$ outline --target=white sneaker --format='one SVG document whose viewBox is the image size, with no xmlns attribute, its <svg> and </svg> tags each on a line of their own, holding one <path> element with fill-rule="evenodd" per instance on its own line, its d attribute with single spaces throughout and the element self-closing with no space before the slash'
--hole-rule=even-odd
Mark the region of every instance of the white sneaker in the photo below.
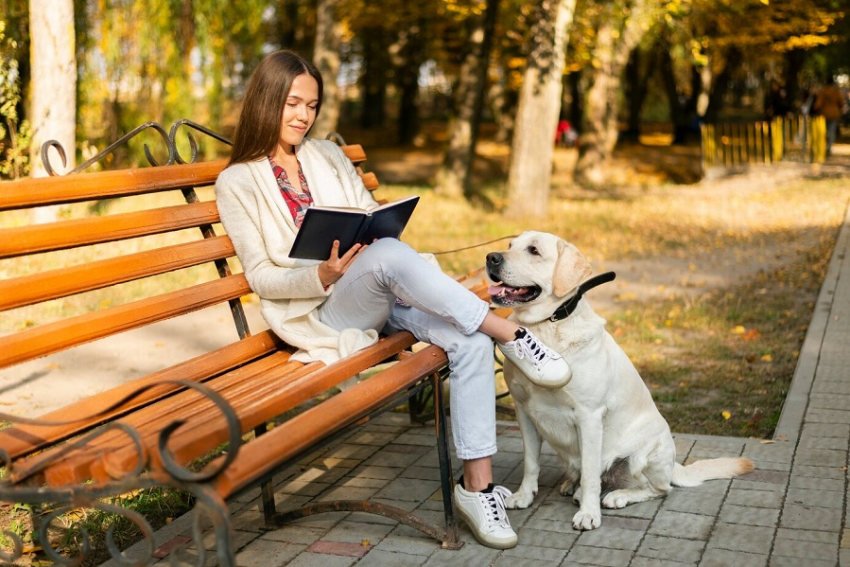
<svg viewBox="0 0 850 567">
<path fill-rule="evenodd" d="M 501 486 L 494 486 L 491 493 L 475 492 L 469 492 L 458 483 L 454 490 L 454 500 L 458 514 L 467 524 L 478 541 L 486 546 L 498 549 L 507 549 L 515 547 L 518 539 L 508 520 L 505 503 L 505 498 L 511 496 L 511 491 Z"/>
<path fill-rule="evenodd" d="M 534 384 L 544 388 L 557 389 L 566 385 L 572 377 L 572 372 L 568 364 L 561 355 L 544 345 L 528 329 L 520 328 L 519 336 L 514 340 L 504 344 L 496 342 L 498 347 L 506 357 L 514 363 L 528 378 Z"/>
</svg>

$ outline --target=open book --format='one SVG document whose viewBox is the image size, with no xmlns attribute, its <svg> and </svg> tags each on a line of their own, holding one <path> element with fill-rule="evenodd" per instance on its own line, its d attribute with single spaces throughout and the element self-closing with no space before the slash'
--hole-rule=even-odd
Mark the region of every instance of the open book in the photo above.
<svg viewBox="0 0 850 567">
<path fill-rule="evenodd" d="M 355 244 L 368 244 L 376 239 L 388 237 L 399 238 L 419 200 L 419 196 L 412 196 L 368 210 L 350 207 L 328 207 L 314 206 L 307 209 L 303 221 L 288 256 L 294 258 L 324 260 L 329 258 L 334 240 L 339 240 L 340 244 L 339 251 L 340 257 Z"/>
</svg>

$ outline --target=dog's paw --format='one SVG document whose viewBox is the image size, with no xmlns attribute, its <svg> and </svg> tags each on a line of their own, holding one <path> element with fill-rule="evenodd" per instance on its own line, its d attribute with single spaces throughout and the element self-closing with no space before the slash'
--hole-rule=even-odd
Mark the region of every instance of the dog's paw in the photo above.
<svg viewBox="0 0 850 567">
<path fill-rule="evenodd" d="M 520 489 L 509 497 L 505 499 L 505 506 L 509 509 L 525 509 L 531 505 L 538 490 L 524 490 L 521 486 Z"/>
<path fill-rule="evenodd" d="M 584 531 L 595 529 L 601 526 L 601 521 L 602 519 L 601 512 L 597 510 L 592 512 L 589 512 L 580 510 L 574 515 L 572 523 L 574 529 Z"/>
<path fill-rule="evenodd" d="M 609 509 L 618 509 L 623 508 L 630 503 L 629 495 L 624 490 L 617 490 L 609 493 L 602 499 L 602 506 Z"/>
<path fill-rule="evenodd" d="M 561 484 L 559 488 L 559 493 L 563 496 L 567 496 L 573 494 L 576 484 L 573 480 L 569 479 L 565 479 Z"/>
</svg>

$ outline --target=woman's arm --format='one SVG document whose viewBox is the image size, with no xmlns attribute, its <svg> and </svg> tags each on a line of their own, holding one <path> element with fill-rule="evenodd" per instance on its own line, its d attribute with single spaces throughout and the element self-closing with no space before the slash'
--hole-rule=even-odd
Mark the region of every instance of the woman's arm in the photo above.
<svg viewBox="0 0 850 567">
<path fill-rule="evenodd" d="M 327 295 L 319 278 L 318 263 L 295 267 L 283 267 L 271 259 L 269 246 L 285 247 L 292 242 L 292 237 L 284 238 L 284 231 L 292 230 L 287 226 L 269 226 L 271 214 L 261 217 L 265 203 L 258 191 L 245 180 L 234 181 L 225 171 L 220 176 L 216 184 L 217 201 L 222 224 L 233 242 L 237 254 L 251 289 L 261 297 L 267 299 L 288 299 L 320 297 Z M 280 249 L 278 253 L 284 255 L 289 251 Z M 272 232 L 265 235 L 263 230 Z"/>
</svg>

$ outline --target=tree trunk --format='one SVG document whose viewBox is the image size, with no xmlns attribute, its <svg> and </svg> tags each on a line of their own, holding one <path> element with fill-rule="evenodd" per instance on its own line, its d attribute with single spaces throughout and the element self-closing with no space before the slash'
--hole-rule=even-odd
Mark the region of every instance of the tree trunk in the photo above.
<svg viewBox="0 0 850 567">
<path fill-rule="evenodd" d="M 594 50 L 594 59 L 598 64 L 593 67 L 592 84 L 587 97 L 587 115 L 575 177 L 578 181 L 595 185 L 603 182 L 605 178 L 604 171 L 618 140 L 619 94 L 622 71 L 632 50 L 636 48 L 648 27 L 646 23 L 649 13 L 651 0 L 635 0 L 626 14 L 625 21 L 619 20 L 612 14 L 603 17 L 597 32 L 597 38 Z"/>
<path fill-rule="evenodd" d="M 625 73 L 626 78 L 625 91 L 628 108 L 627 121 L 627 128 L 623 135 L 625 139 L 636 142 L 640 139 L 640 117 L 643 105 L 648 89 L 648 79 L 651 74 L 645 67 L 644 54 L 640 48 L 634 48 L 627 62 Z"/>
<path fill-rule="evenodd" d="M 450 128 L 449 141 L 443 164 L 437 174 L 436 193 L 443 195 L 457 197 L 468 194 L 470 177 L 476 147 L 487 80 L 488 66 L 493 34 L 497 18 L 499 0 L 488 0 L 484 14 L 474 18 L 469 41 L 470 47 L 461 68 L 455 107 L 455 118 Z"/>
<path fill-rule="evenodd" d="M 76 92 L 76 68 L 73 0 L 29 0 L 31 47 L 31 106 L 30 119 L 34 133 L 31 151 L 32 177 L 43 177 L 47 175 L 40 152 L 43 143 L 50 140 L 57 140 L 65 150 L 67 162 L 66 169 L 73 169 L 75 162 Z M 53 206 L 36 209 L 33 213 L 33 223 L 55 222 L 58 207 Z M 50 163 L 59 164 L 58 159 Z"/>
<path fill-rule="evenodd" d="M 490 108 L 497 126 L 497 131 L 494 138 L 497 143 L 508 143 L 512 139 L 516 113 L 515 111 L 517 98 L 516 92 L 508 88 L 507 80 L 503 75 L 500 79 L 492 82 L 487 92 L 487 96 Z"/>
<path fill-rule="evenodd" d="M 361 127 L 368 129 L 382 127 L 385 119 L 385 106 L 387 82 L 387 71 L 389 64 L 385 39 L 385 33 L 381 27 L 363 30 L 363 72 L 360 79 L 362 96 Z"/>
<path fill-rule="evenodd" d="M 337 0 L 318 0 L 316 22 L 316 34 L 313 60 L 324 79 L 323 84 L 323 98 L 321 111 L 311 131 L 311 136 L 323 138 L 329 134 L 337 131 L 340 111 L 340 99 L 337 81 L 340 65 L 340 58 L 339 51 L 342 33 L 342 24 L 337 20 L 336 9 Z"/>
<path fill-rule="evenodd" d="M 716 122 L 724 103 L 724 97 L 729 88 L 733 75 L 743 63 L 743 56 L 740 50 L 736 47 L 730 47 L 725 55 L 725 63 L 722 71 L 713 78 L 713 82 L 711 86 L 710 93 L 703 117 L 705 121 L 711 123 Z"/>
<path fill-rule="evenodd" d="M 547 213 L 555 135 L 562 94 L 562 77 L 569 26 L 574 14 L 575 0 L 540 0 L 535 7 L 535 13 L 531 31 L 532 48 L 529 54 L 522 84 L 512 146 L 508 183 L 508 196 L 509 204 L 506 214 L 512 217 L 543 217 Z"/>
<path fill-rule="evenodd" d="M 400 55 L 399 62 L 395 69 L 397 80 L 397 86 L 400 92 L 399 111 L 397 126 L 398 144 L 403 145 L 409 145 L 413 143 L 419 132 L 419 73 L 423 60 L 423 28 L 425 23 L 417 20 L 399 37 L 401 48 L 397 51 Z"/>
</svg>

